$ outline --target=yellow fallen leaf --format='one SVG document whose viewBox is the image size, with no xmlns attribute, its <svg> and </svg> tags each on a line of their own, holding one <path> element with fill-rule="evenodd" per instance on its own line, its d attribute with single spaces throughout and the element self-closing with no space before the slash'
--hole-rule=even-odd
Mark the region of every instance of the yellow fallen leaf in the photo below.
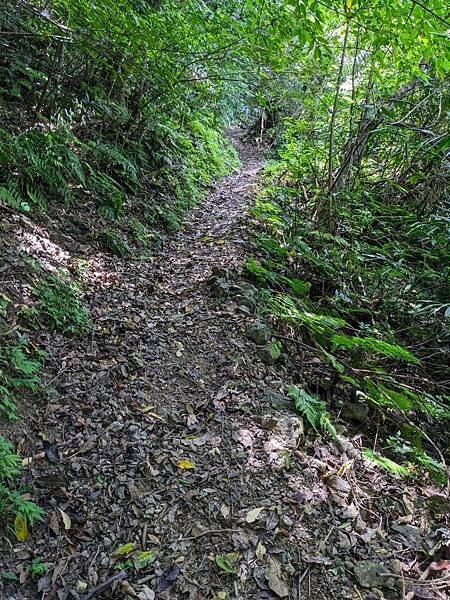
<svg viewBox="0 0 450 600">
<path fill-rule="evenodd" d="M 135 548 L 135 543 L 127 543 L 119 547 L 114 551 L 113 556 L 122 556 L 131 553 Z"/>
<path fill-rule="evenodd" d="M 195 464 L 189 460 L 187 459 L 182 459 L 177 463 L 177 467 L 184 470 L 195 469 Z"/>
<path fill-rule="evenodd" d="M 59 510 L 61 514 L 64 525 L 65 530 L 70 530 L 72 525 L 71 519 L 69 515 L 66 512 L 59 508 Z"/>
<path fill-rule="evenodd" d="M 353 464 L 354 463 L 353 459 L 342 464 L 342 466 L 338 469 L 337 474 L 339 476 L 343 476 Z"/>
<path fill-rule="evenodd" d="M 18 541 L 22 542 L 27 539 L 29 534 L 28 529 L 27 523 L 25 519 L 22 515 L 18 514 L 15 518 L 14 523 L 14 528 L 16 537 Z"/>
<path fill-rule="evenodd" d="M 153 411 L 155 407 L 154 405 L 146 405 L 148 406 L 141 407 L 139 410 L 147 415 L 164 422 L 164 418 Z"/>
<path fill-rule="evenodd" d="M 219 239 L 214 243 L 219 244 L 224 244 L 225 242 L 225 240 L 223 239 Z"/>
</svg>

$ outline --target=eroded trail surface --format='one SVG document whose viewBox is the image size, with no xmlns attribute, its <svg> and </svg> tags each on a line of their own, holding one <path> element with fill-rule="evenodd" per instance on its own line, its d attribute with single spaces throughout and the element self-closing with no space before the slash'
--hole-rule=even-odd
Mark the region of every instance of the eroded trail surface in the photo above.
<svg viewBox="0 0 450 600">
<path fill-rule="evenodd" d="M 264 363 L 245 333 L 252 321 L 252 292 L 242 274 L 248 244 L 247 211 L 263 160 L 254 149 L 237 142 L 243 164 L 241 170 L 220 181 L 171 243 L 152 262 L 112 258 L 99 254 L 87 261 L 85 274 L 95 326 L 93 337 L 82 342 L 43 333 L 38 341 L 49 353 L 48 398 L 35 417 L 31 415 L 23 453 L 34 455 L 26 476 L 47 516 L 46 524 L 35 528 L 28 542 L 5 552 L 1 568 L 22 569 L 38 556 L 51 567 L 35 584 L 3 584 L 3 598 L 103 598 L 176 599 L 363 598 L 355 585 L 354 567 L 388 552 L 386 538 L 376 533 L 380 522 L 368 498 L 377 493 L 377 480 L 364 489 L 368 473 L 349 466 L 345 479 L 338 474 L 349 458 L 314 436 L 305 444 L 302 424 L 283 393 L 284 371 L 294 368 L 286 361 L 276 369 Z M 368 587 L 382 587 L 389 598 L 398 598 L 397 580 L 373 572 Z M 46 259 L 60 266 L 71 256 L 53 251 Z M 46 455 L 39 455 L 38 431 L 48 439 Z M 400 486 L 384 489 L 385 498 L 402 496 Z M 42 260 L 50 244 L 43 242 L 36 250 Z M 325 470 L 335 474 L 323 479 Z"/>
</svg>

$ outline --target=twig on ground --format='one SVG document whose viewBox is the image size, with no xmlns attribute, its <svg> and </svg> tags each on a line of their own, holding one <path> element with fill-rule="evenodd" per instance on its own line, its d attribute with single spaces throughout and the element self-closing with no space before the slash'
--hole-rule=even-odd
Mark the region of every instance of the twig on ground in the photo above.
<svg viewBox="0 0 450 600">
<path fill-rule="evenodd" d="M 114 583 L 114 582 L 119 581 L 126 579 L 127 575 L 126 571 L 121 571 L 108 579 L 104 582 L 95 588 L 82 599 L 85 600 L 91 600 L 102 593 Z"/>
<path fill-rule="evenodd" d="M 180 538 L 176 541 L 183 541 L 194 540 L 199 538 L 210 534 L 229 533 L 238 533 L 242 530 L 234 529 L 230 529 L 224 528 L 226 529 L 213 529 L 205 531 L 196 535 L 187 537 Z"/>
</svg>

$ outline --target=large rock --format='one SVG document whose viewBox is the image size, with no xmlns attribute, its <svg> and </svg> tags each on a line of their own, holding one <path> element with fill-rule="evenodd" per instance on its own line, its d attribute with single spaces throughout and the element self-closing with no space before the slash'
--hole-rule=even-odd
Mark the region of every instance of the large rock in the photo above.
<svg viewBox="0 0 450 600">
<path fill-rule="evenodd" d="M 252 323 L 247 326 L 246 333 L 247 337 L 252 340 L 258 345 L 263 345 L 268 343 L 270 339 L 271 335 L 271 331 L 269 326 L 261 322 L 257 321 Z"/>
<path fill-rule="evenodd" d="M 239 283 L 235 284 L 230 287 L 230 292 L 234 297 L 235 302 L 240 306 L 244 306 L 248 308 L 251 313 L 255 312 L 257 304 L 258 289 L 250 283 L 244 282 Z"/>
<path fill-rule="evenodd" d="M 232 293 L 236 295 L 241 295 L 253 297 L 256 297 L 258 293 L 258 289 L 250 283 L 246 282 L 240 282 L 233 285 L 231 289 Z"/>
</svg>

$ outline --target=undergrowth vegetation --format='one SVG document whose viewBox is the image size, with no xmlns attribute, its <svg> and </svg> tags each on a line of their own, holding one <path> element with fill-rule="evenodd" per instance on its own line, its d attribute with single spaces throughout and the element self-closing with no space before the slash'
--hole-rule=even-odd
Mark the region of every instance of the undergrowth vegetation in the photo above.
<svg viewBox="0 0 450 600">
<path fill-rule="evenodd" d="M 65 274 L 60 274 L 60 276 L 50 275 L 40 278 L 32 292 L 35 298 L 34 304 L 27 312 L 28 318 L 33 318 L 64 334 L 70 334 L 85 335 L 91 331 L 92 325 L 89 311 L 87 307 L 83 305 L 80 299 L 81 291 L 77 284 L 72 281 Z"/>
<path fill-rule="evenodd" d="M 200 36 L 201 25 L 187 9 L 183 18 L 177 14 L 178 4 L 167 2 L 167 11 L 148 4 L 102 2 L 94 6 L 89 1 L 78 3 L 75 11 L 70 0 L 59 0 L 51 3 L 50 12 L 40 11 L 40 2 L 13 2 L 9 9 L 0 8 L 0 26 L 5 40 L 0 70 L 5 85 L 0 88 L 0 201 L 19 211 L 43 213 L 54 207 L 71 212 L 90 209 L 91 215 L 83 227 L 107 250 L 122 256 L 131 253 L 133 247 L 147 248 L 151 240 L 145 228 L 175 230 L 184 211 L 195 203 L 213 178 L 221 176 L 238 164 L 236 153 L 220 132 L 224 117 L 204 104 L 206 95 L 218 97 L 221 86 L 212 87 L 200 76 L 186 82 L 174 53 L 164 48 L 172 40 L 181 55 L 201 55 L 183 35 L 191 18 L 192 35 Z M 218 22 L 226 18 L 226 14 L 217 16 Z M 102 33 L 109 30 L 108 40 Z M 209 54 L 205 47 L 205 62 Z"/>
<path fill-rule="evenodd" d="M 445 448 L 450 408 L 448 396 L 449 252 L 448 229 L 448 197 L 445 186 L 448 181 L 448 81 L 440 75 L 443 62 L 426 62 L 399 78 L 392 66 L 404 60 L 391 50 L 391 64 L 388 68 L 373 31 L 363 33 L 351 16 L 336 31 L 335 62 L 323 64 L 297 104 L 294 115 L 287 105 L 269 134 L 272 160 L 266 169 L 264 186 L 251 211 L 257 225 L 254 234 L 255 255 L 247 258 L 248 275 L 261 286 L 262 309 L 292 341 L 291 352 L 302 366 L 305 355 L 314 352 L 320 362 L 316 370 L 299 375 L 303 386 L 329 399 L 345 420 L 345 414 L 355 415 L 352 405 L 364 404 L 370 408 L 363 419 L 365 442 L 374 449 L 365 451 L 365 455 L 395 474 L 415 474 L 427 472 L 441 483 L 447 482 L 446 462 L 440 448 Z M 292 394 L 297 407 L 312 422 L 308 407 L 314 408 L 315 427 L 324 410 L 320 400 L 301 390 Z M 362 38 L 369 50 L 361 51 Z"/>
</svg>

